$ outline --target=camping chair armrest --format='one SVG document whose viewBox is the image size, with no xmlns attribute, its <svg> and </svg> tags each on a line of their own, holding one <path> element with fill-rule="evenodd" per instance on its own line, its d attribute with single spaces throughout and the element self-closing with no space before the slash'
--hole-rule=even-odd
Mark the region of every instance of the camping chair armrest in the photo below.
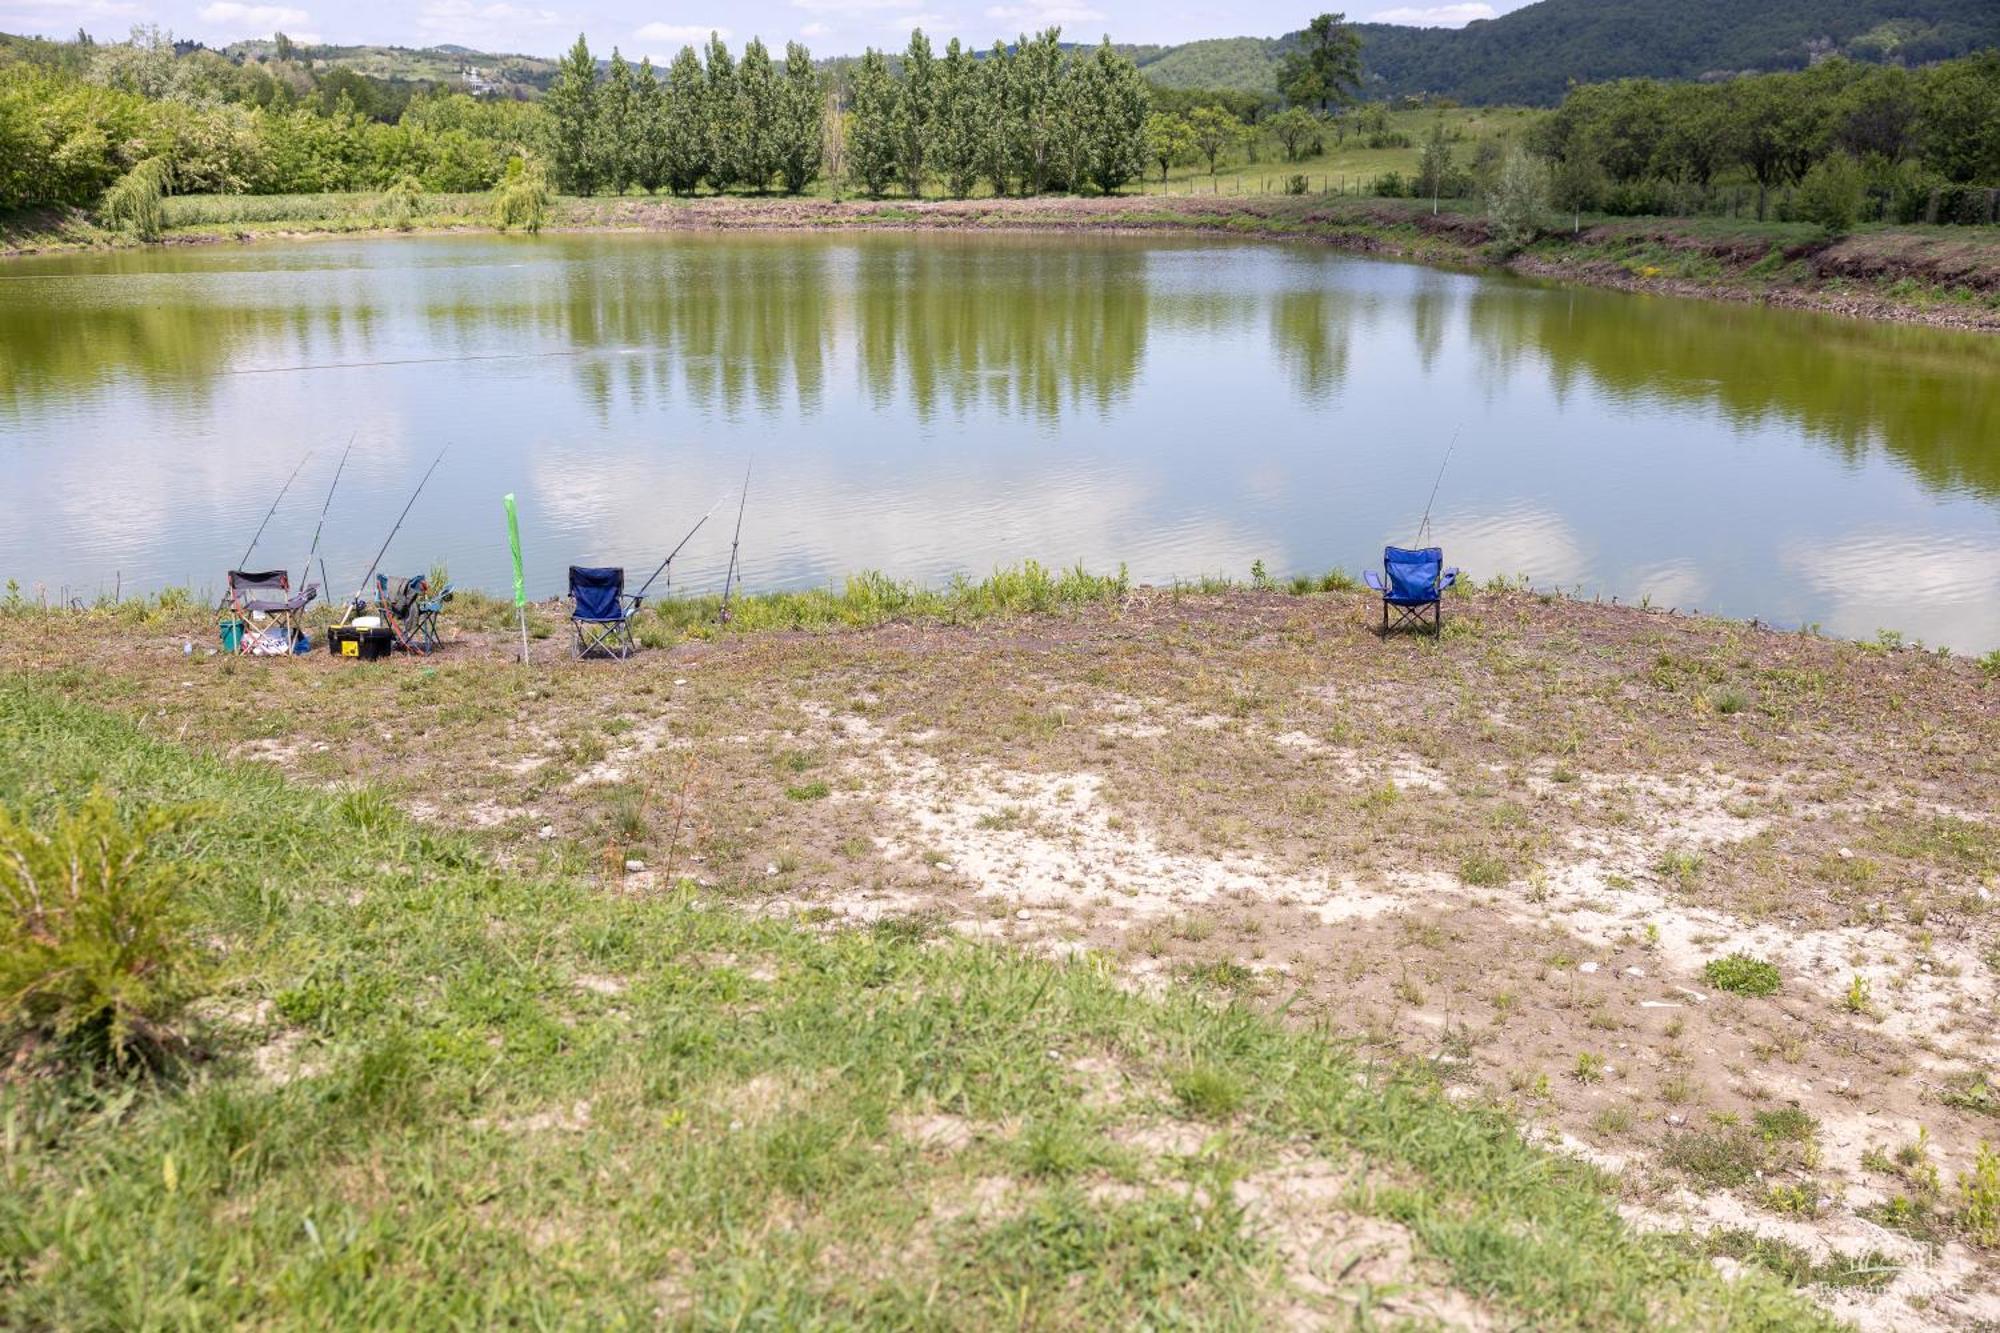
<svg viewBox="0 0 2000 1333">
<path fill-rule="evenodd" d="M 1437 588 L 1440 593 L 1454 586 L 1460 572 L 1456 567 L 1444 569 Z"/>
<path fill-rule="evenodd" d="M 1372 569 L 1363 571 L 1363 580 L 1369 588 L 1386 594 L 1387 589 L 1380 574 Z"/>
</svg>

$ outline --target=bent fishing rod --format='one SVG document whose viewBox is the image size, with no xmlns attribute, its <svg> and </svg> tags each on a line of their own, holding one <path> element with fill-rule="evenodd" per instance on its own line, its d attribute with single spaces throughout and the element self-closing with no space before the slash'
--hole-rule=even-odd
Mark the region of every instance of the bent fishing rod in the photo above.
<svg viewBox="0 0 2000 1333">
<path fill-rule="evenodd" d="M 442 449 L 424 475 L 386 538 L 350 600 L 350 608 L 359 605 L 365 605 L 363 598 L 367 583 L 374 576 L 381 560 L 431 476 L 444 457 L 446 450 Z"/>
<path fill-rule="evenodd" d="M 708 520 L 726 497 L 726 494 L 718 498 L 666 557 L 633 597 L 635 608 L 653 584 L 668 568 L 679 553 Z"/>
<path fill-rule="evenodd" d="M 1462 429 L 1462 421 L 1455 429 L 1441 464 L 1431 492 L 1413 546 L 1420 546 L 1430 523 L 1430 517 L 1434 502 Z"/>
<path fill-rule="evenodd" d="M 732 542 L 719 614 L 719 624 L 729 624 L 731 594 L 737 572 L 741 530 L 747 499 L 747 494 L 754 457 L 746 465 L 745 481 L 739 502 L 739 511 Z"/>
<path fill-rule="evenodd" d="M 315 556 L 317 555 L 325 518 L 330 509 L 331 502 L 345 468 L 354 440 L 358 433 L 358 429 L 351 434 L 326 497 L 301 574 L 301 582 L 308 581 Z M 325 585 L 325 595 L 330 599 L 331 587 Z"/>
<path fill-rule="evenodd" d="M 313 455 L 309 449 L 290 475 L 267 513 L 257 529 L 249 545 L 235 566 L 238 571 L 243 570 L 268 524 L 304 465 Z"/>
</svg>

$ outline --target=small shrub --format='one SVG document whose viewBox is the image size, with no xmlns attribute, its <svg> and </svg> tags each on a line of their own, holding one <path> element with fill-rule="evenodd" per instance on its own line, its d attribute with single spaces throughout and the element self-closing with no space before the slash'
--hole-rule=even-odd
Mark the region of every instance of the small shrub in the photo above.
<svg viewBox="0 0 2000 1333">
<path fill-rule="evenodd" d="M 404 174 L 391 185 L 376 202 L 375 214 L 384 224 L 400 231 L 410 231 L 424 210 L 424 187 L 414 175 Z M 441 586 L 448 580 L 438 580 L 433 586 Z"/>
<path fill-rule="evenodd" d="M 1844 1000 L 1844 1006 L 1848 1012 L 1860 1015 L 1872 1014 L 1872 1000 L 1870 983 L 1865 977 L 1857 973 L 1852 976 Z"/>
<path fill-rule="evenodd" d="M 502 179 L 495 190 L 495 221 L 503 231 L 517 227 L 536 234 L 545 223 L 552 196 L 547 176 L 539 161 L 522 154 L 509 159 Z"/>
<path fill-rule="evenodd" d="M 105 191 L 100 212 L 107 224 L 128 229 L 141 240 L 157 239 L 164 226 L 163 200 L 170 182 L 170 169 L 165 157 L 152 157 L 139 163 Z"/>
<path fill-rule="evenodd" d="M 189 867 L 167 850 L 167 841 L 196 817 L 193 808 L 158 808 L 122 818 L 110 796 L 99 788 L 40 832 L 19 815 L 0 807 L 0 1030 L 11 1041 L 46 1038 L 114 1067 L 153 1062 L 183 1044 L 174 1026 L 188 1003 L 206 992 L 213 963 L 193 940 L 187 910 Z"/>
<path fill-rule="evenodd" d="M 1865 199 L 1867 184 L 1863 168 L 1850 153 L 1836 152 L 1824 157 L 1808 171 L 1799 184 L 1795 205 L 1797 214 L 1802 220 L 1819 224 L 1830 235 L 1844 234 L 1853 228 Z"/>
<path fill-rule="evenodd" d="M 1299 196 L 1307 194 L 1310 188 L 1307 176 L 1303 174 L 1293 174 L 1286 179 L 1284 192 L 1288 195 Z"/>
<path fill-rule="evenodd" d="M 1707 962 L 1704 968 L 1704 976 L 1708 983 L 1718 989 L 1751 996 L 1768 996 L 1776 992 L 1781 984 L 1781 976 L 1777 968 L 1771 963 L 1739 953 Z"/>
<path fill-rule="evenodd" d="M 1488 853 L 1474 852 L 1462 857 L 1459 866 L 1459 876 L 1466 885 L 1478 887 L 1491 887 L 1503 884 L 1509 879 L 1511 869 L 1507 862 Z"/>
<path fill-rule="evenodd" d="M 1245 1099 L 1245 1091 L 1241 1080 L 1229 1071 L 1212 1066 L 1203 1065 L 1187 1068 L 1171 1076 L 1170 1085 L 1175 1096 L 1191 1114 L 1208 1119 L 1226 1118 L 1240 1109 Z"/>
<path fill-rule="evenodd" d="M 811 782 L 786 788 L 786 794 L 789 799 L 800 802 L 818 801 L 830 795 L 830 786 L 824 780 L 815 780 Z"/>
<path fill-rule="evenodd" d="M 1605 1068 L 1605 1059 L 1600 1055 L 1588 1052 L 1578 1052 L 1571 1075 L 1578 1083 L 1595 1084 L 1602 1080 Z"/>
<path fill-rule="evenodd" d="M 1981 1143 L 1973 1170 L 1960 1176 L 1958 1181 L 1961 1197 L 1957 1220 L 1959 1227 L 1972 1243 L 1988 1249 L 2000 1248 L 2000 1156 L 1989 1145 Z"/>
<path fill-rule="evenodd" d="M 1534 242 L 1548 227 L 1549 198 L 1546 170 L 1538 161 L 1518 149 L 1508 153 L 1487 200 L 1489 224 L 1496 243 L 1507 252 L 1516 251 Z"/>
</svg>

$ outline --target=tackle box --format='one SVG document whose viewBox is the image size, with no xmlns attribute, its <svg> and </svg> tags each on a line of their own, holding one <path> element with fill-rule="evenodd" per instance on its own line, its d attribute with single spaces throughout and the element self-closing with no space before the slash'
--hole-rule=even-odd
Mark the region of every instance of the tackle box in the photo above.
<svg viewBox="0 0 2000 1333">
<path fill-rule="evenodd" d="M 335 625 L 327 630 L 328 652 L 340 657 L 363 660 L 373 660 L 390 656 L 394 642 L 394 634 L 387 626 L 363 627 Z"/>
</svg>

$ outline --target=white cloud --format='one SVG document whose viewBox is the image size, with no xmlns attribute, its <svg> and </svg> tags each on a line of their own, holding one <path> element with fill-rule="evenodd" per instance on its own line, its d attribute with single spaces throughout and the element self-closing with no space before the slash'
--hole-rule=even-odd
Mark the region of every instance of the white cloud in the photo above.
<svg viewBox="0 0 2000 1333">
<path fill-rule="evenodd" d="M 867 14 L 901 10 L 913 10 L 920 7 L 922 0 L 792 0 L 793 7 L 807 12 L 850 15 Z"/>
<path fill-rule="evenodd" d="M 76 32 L 82 20 L 92 19 L 122 24 L 142 22 L 146 16 L 142 6 L 129 0 L 0 0 L 0 29 L 25 34 L 68 37 Z"/>
<path fill-rule="evenodd" d="M 221 0 L 204 6 L 198 12 L 201 19 L 209 23 L 226 24 L 262 31 L 296 28 L 311 23 L 311 15 L 304 9 L 280 5 L 238 3 L 234 0 Z"/>
<path fill-rule="evenodd" d="M 728 26 L 700 24 L 672 24 L 661 22 L 650 22 L 638 29 L 635 35 L 640 41 L 665 43 L 673 46 L 705 44 L 712 33 L 726 40 L 733 34 Z"/>
<path fill-rule="evenodd" d="M 1003 5 L 990 7 L 984 12 L 987 18 L 1035 29 L 1057 26 L 1103 21 L 1108 18 L 1104 12 L 1078 5 L 1060 4 L 1030 4 L 1026 5 Z"/>
<path fill-rule="evenodd" d="M 1423 27 L 1461 27 L 1472 21 L 1496 18 L 1496 11 L 1492 4 L 1474 0 L 1469 3 L 1453 3 L 1423 7 L 1407 6 L 1382 10 L 1369 15 L 1367 21 Z"/>
<path fill-rule="evenodd" d="M 823 22 L 815 21 L 805 25 L 800 31 L 801 36 L 809 38 L 815 38 L 828 35 L 835 31 L 832 25 Z"/>
<path fill-rule="evenodd" d="M 952 20 L 941 14 L 924 12 L 918 13 L 899 14 L 882 22 L 882 30 L 907 34 L 914 29 L 924 29 L 933 34 L 952 25 Z"/>
<path fill-rule="evenodd" d="M 490 50 L 526 50 L 546 47 L 550 30 L 569 25 L 568 17 L 558 11 L 509 3 L 502 0 L 481 4 L 471 0 L 425 0 L 416 19 L 416 27 L 431 40 Z"/>
</svg>

